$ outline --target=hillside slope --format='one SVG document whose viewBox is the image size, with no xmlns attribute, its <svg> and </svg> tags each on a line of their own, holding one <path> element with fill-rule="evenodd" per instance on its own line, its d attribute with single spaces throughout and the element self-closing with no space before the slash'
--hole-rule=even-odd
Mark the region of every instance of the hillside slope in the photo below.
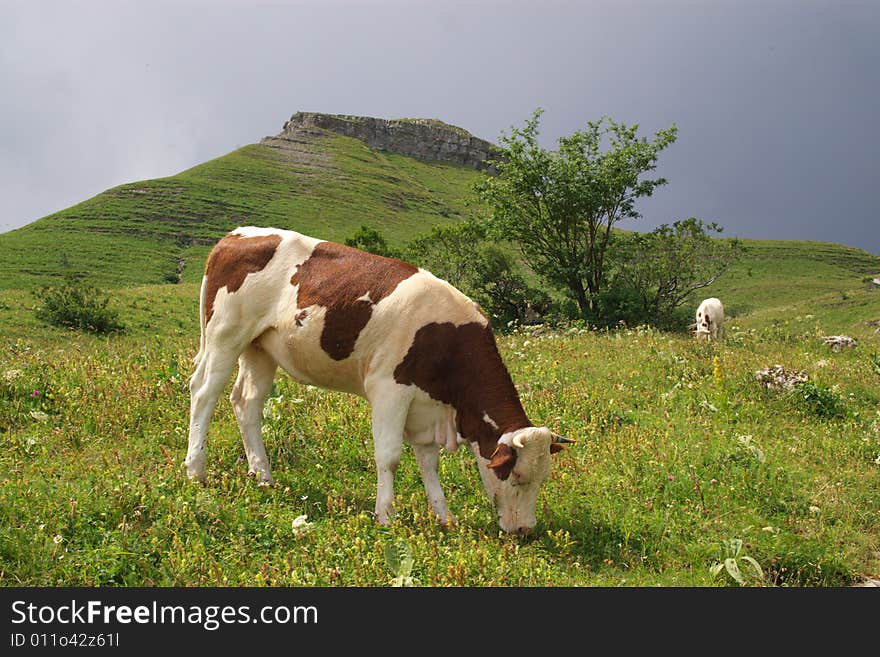
<svg viewBox="0 0 880 657">
<path fill-rule="evenodd" d="M 735 319 L 737 324 L 751 329 L 799 324 L 803 331 L 816 315 L 822 315 L 825 330 L 846 331 L 854 334 L 868 331 L 863 322 L 880 319 L 880 290 L 872 289 L 869 281 L 880 272 L 880 258 L 862 250 L 838 244 L 806 241 L 743 240 L 746 250 L 744 257 L 713 285 L 697 293 L 702 298 L 717 296 L 724 302 L 727 316 Z"/>
<path fill-rule="evenodd" d="M 117 186 L 81 203 L 0 236 L 0 289 L 31 288 L 54 281 L 66 270 L 85 275 L 103 287 L 196 280 L 210 245 L 234 226 L 249 224 L 272 225 L 341 242 L 365 223 L 382 231 L 394 245 L 437 224 L 461 218 L 471 197 L 471 183 L 483 174 L 468 165 L 419 159 L 370 148 L 361 140 L 312 127 L 252 144 L 173 176 Z"/>
<path fill-rule="evenodd" d="M 255 224 L 286 228 L 341 242 L 364 223 L 381 231 L 396 246 L 438 224 L 458 220 L 479 210 L 471 185 L 483 175 L 479 162 L 493 146 L 459 128 L 434 120 L 410 119 L 388 120 L 297 112 L 278 134 L 170 177 L 124 184 L 0 237 L 0 290 L 27 290 L 56 281 L 67 271 L 82 275 L 102 287 L 125 287 L 199 281 L 207 251 L 224 233 L 238 225 Z M 696 293 L 702 297 L 717 296 L 724 301 L 729 316 L 765 323 L 810 313 L 810 308 L 821 302 L 842 317 L 875 319 L 875 292 L 869 291 L 866 281 L 880 272 L 880 257 L 843 245 L 819 242 L 743 240 L 748 250 L 742 260 L 712 286 Z"/>
</svg>

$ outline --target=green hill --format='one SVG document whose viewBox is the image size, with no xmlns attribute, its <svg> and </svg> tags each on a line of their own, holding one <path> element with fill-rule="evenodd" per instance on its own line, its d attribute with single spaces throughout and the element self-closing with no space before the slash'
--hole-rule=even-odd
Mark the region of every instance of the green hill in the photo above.
<svg viewBox="0 0 880 657">
<path fill-rule="evenodd" d="M 0 236 L 0 290 L 29 290 L 58 280 L 67 270 L 85 276 L 99 286 L 110 288 L 199 282 L 206 254 L 218 238 L 237 225 L 270 225 L 342 242 L 364 223 L 381 231 L 395 247 L 437 224 L 458 220 L 476 211 L 472 183 L 483 175 L 473 164 L 492 145 L 454 126 L 434 120 L 385 120 L 298 112 L 279 134 L 169 177 L 117 186 L 81 203 Z M 880 256 L 838 244 L 812 242 L 744 240 L 747 255 L 715 284 L 697 294 L 719 297 L 724 301 L 728 314 L 746 323 L 767 323 L 810 313 L 818 302 L 828 306 L 830 317 L 875 319 L 874 293 L 868 291 L 867 279 L 880 274 Z M 446 158 L 472 165 L 406 156 L 402 151 Z M 1 295 L 7 308 L 18 308 L 20 295 Z"/>
<path fill-rule="evenodd" d="M 54 281 L 67 269 L 89 276 L 97 284 L 111 287 L 170 282 L 198 280 L 209 247 L 231 228 L 246 224 L 271 225 L 341 242 L 365 223 L 380 230 L 395 245 L 435 224 L 463 217 L 471 195 L 470 184 L 481 174 L 469 166 L 413 158 L 369 148 L 357 139 L 315 129 L 295 151 L 254 143 L 173 176 L 117 186 L 81 203 L 0 236 L 0 289 L 26 289 Z"/>
<path fill-rule="evenodd" d="M 869 282 L 880 273 L 880 258 L 862 250 L 838 244 L 806 241 L 742 240 L 746 247 L 745 256 L 712 286 L 702 290 L 701 298 L 716 296 L 724 301 L 726 314 L 745 328 L 754 329 L 788 323 L 807 323 L 820 315 L 827 330 L 848 331 L 854 335 L 868 330 L 863 322 L 880 318 L 880 290 L 871 289 Z"/>
<path fill-rule="evenodd" d="M 264 411 L 263 434 L 277 484 L 260 488 L 246 477 L 239 429 L 226 390 L 211 420 L 208 485 L 190 485 L 183 472 L 190 398 L 187 381 L 198 346 L 198 281 L 209 245 L 236 224 L 269 224 L 341 241 L 365 222 L 399 245 L 432 225 L 466 216 L 476 169 L 464 165 L 423 160 L 368 147 L 363 140 L 315 129 L 297 139 L 263 141 L 170 177 L 119 186 L 0 238 L 0 583 L 4 586 L 387 586 L 393 576 L 384 555 L 394 540 L 411 547 L 415 582 L 429 586 L 736 586 L 732 570 L 718 570 L 739 541 L 742 582 L 749 586 L 840 587 L 877 579 L 880 572 L 880 292 L 868 284 L 880 271 L 880 257 L 838 244 L 745 240 L 746 256 L 699 297 L 720 296 L 730 317 L 725 341 L 712 344 L 640 326 L 610 331 L 529 326 L 499 337 L 499 346 L 530 418 L 578 441 L 558 456 L 539 500 L 537 531 L 529 538 L 501 536 L 468 449 L 442 454 L 441 480 L 458 523 L 443 529 L 426 511 L 424 492 L 412 450 L 405 449 L 394 483 L 399 520 L 381 530 L 371 518 L 376 482 L 368 404 L 362 398 L 300 385 L 279 372 Z M 121 335 L 99 336 L 50 326 L 35 317 L 33 288 L 56 279 L 66 270 L 82 272 L 107 289 L 127 328 Z M 763 388 L 754 373 L 777 364 L 809 376 L 809 386 L 789 391 Z M 859 343 L 835 353 L 821 337 L 844 332 Z M 292 531 L 305 515 L 308 531 Z M 359 126 L 347 116 L 334 121 Z"/>
</svg>

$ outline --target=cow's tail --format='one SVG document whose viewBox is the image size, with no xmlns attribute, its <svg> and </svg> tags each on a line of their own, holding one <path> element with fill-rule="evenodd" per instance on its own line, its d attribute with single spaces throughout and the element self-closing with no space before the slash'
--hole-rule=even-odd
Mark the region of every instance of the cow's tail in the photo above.
<svg viewBox="0 0 880 657">
<path fill-rule="evenodd" d="M 206 339 L 206 312 L 205 308 L 206 302 L 206 295 L 207 277 L 203 276 L 200 290 L 199 309 L 199 315 L 200 335 L 199 348 L 198 352 L 193 359 L 193 363 L 197 367 L 204 356 Z"/>
</svg>

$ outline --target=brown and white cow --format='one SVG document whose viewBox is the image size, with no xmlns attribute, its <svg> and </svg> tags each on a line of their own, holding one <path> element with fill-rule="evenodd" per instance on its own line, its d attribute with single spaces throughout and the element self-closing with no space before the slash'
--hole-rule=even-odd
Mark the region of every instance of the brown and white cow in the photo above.
<svg viewBox="0 0 880 657">
<path fill-rule="evenodd" d="M 402 261 L 373 255 L 353 248 L 274 228 L 240 227 L 221 239 L 208 256 L 200 296 L 201 335 L 195 370 L 190 379 L 191 400 L 189 442 L 185 463 L 188 477 L 205 480 L 206 436 L 212 411 L 237 362 L 239 369 L 230 399 L 241 430 L 250 473 L 263 485 L 273 482 L 261 434 L 262 408 L 279 365 L 298 382 L 364 396 L 370 403 L 377 475 L 376 517 L 384 525 L 393 518 L 393 477 L 401 456 L 403 441 L 412 445 L 431 508 L 443 523 L 452 520 L 438 476 L 439 448 L 453 450 L 466 441 L 476 457 L 484 486 L 494 505 L 503 531 L 525 533 L 534 528 L 537 493 L 550 471 L 550 456 L 569 440 L 544 427 L 533 426 L 524 412 L 516 389 L 499 354 L 489 321 L 473 301 L 445 281 Z"/>
<path fill-rule="evenodd" d="M 713 297 L 703 300 L 698 307 L 696 314 L 696 321 L 693 326 L 695 336 L 698 340 L 703 339 L 717 341 L 724 337 L 724 310 L 723 305 L 719 299 Z"/>
</svg>

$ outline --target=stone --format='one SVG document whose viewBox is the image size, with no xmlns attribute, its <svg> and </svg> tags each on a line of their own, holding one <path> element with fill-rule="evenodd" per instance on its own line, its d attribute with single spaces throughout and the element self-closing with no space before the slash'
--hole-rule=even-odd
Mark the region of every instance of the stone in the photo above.
<svg viewBox="0 0 880 657">
<path fill-rule="evenodd" d="M 856 341 L 851 337 L 843 335 L 836 335 L 832 336 L 826 336 L 822 338 L 825 345 L 831 347 L 832 351 L 838 352 L 845 348 L 856 346 Z"/>
<path fill-rule="evenodd" d="M 434 119 L 399 119 L 389 120 L 371 117 L 329 114 L 310 112 L 296 112 L 283 126 L 281 133 L 273 137 L 265 137 L 261 143 L 276 146 L 281 142 L 295 143 L 302 140 L 303 133 L 313 135 L 317 131 L 326 131 L 358 139 L 371 148 L 427 160 L 450 162 L 494 173 L 494 168 L 486 161 L 498 158 L 499 154 L 496 147 L 488 141 L 475 137 L 465 130 Z"/>
</svg>

